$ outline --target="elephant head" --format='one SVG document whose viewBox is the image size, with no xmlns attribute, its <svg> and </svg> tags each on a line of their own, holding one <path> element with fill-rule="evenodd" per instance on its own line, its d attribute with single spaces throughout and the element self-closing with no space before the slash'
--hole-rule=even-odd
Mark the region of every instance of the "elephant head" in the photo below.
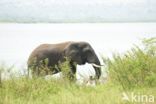
<svg viewBox="0 0 156 104">
<path fill-rule="evenodd" d="M 97 79 L 99 79 L 99 78 L 101 74 L 101 68 L 96 66 L 100 66 L 100 62 L 94 50 L 89 43 L 85 42 L 71 42 L 70 44 L 65 47 L 64 53 L 66 57 L 70 58 L 71 61 L 77 63 L 75 64 L 81 65 L 85 64 L 87 61 L 87 63 L 91 63 L 93 66 L 94 67 Z"/>
</svg>

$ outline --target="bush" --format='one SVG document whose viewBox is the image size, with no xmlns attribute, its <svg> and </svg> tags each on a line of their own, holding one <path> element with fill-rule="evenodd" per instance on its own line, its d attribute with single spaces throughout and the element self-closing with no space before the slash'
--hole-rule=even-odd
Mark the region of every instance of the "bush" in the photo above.
<svg viewBox="0 0 156 104">
<path fill-rule="evenodd" d="M 59 63 L 59 66 L 63 75 L 64 80 L 75 81 L 76 79 L 76 75 L 71 72 L 71 70 L 70 59 L 66 57 L 65 56 L 65 61 L 61 63 Z M 73 66 L 76 68 L 76 65 Z"/>
<path fill-rule="evenodd" d="M 144 39 L 142 42 L 143 44 L 143 48 L 137 47 L 139 46 L 134 46 L 131 50 L 127 52 L 123 55 L 118 54 L 114 54 L 112 59 L 108 58 L 103 58 L 103 59 L 106 64 L 107 68 L 109 72 L 110 78 L 113 82 L 121 84 L 124 89 L 131 88 L 138 86 L 156 86 L 156 38 L 152 38 L 148 39 Z"/>
<path fill-rule="evenodd" d="M 76 77 L 71 71 L 70 59 L 66 57 L 65 58 L 63 62 L 61 62 L 59 61 L 57 65 L 49 67 L 51 66 L 48 66 L 49 62 L 48 58 L 45 59 L 40 61 L 39 62 L 38 66 L 36 66 L 36 64 L 33 65 L 28 69 L 31 70 L 32 73 L 31 73 L 33 77 L 44 77 L 46 75 L 51 75 L 57 71 L 58 72 L 60 72 L 61 70 L 63 77 L 63 79 L 66 80 L 74 81 L 76 78 Z M 36 59 L 32 61 L 34 61 L 34 63 L 36 63 Z"/>
</svg>

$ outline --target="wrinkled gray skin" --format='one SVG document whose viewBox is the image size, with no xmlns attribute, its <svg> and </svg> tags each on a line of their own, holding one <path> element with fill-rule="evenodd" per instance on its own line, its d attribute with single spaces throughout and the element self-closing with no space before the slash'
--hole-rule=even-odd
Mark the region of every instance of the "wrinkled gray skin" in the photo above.
<svg viewBox="0 0 156 104">
<path fill-rule="evenodd" d="M 39 46 L 33 51 L 29 57 L 27 64 L 28 64 L 28 69 L 33 66 L 32 70 L 35 75 L 39 75 L 41 71 L 37 70 L 40 66 L 39 63 L 41 60 L 48 59 L 48 66 L 49 68 L 53 67 L 57 65 L 58 67 L 59 62 L 61 62 L 65 61 L 65 57 L 69 58 L 70 60 L 70 66 L 71 68 L 70 73 L 72 73 L 74 75 L 76 72 L 76 66 L 75 64 L 83 65 L 84 64 L 87 62 L 88 63 L 93 63 L 97 65 L 100 65 L 100 62 L 95 52 L 89 43 L 85 42 L 63 42 L 65 43 L 53 44 L 43 44 Z M 93 66 L 95 70 L 97 80 L 99 78 L 101 74 L 101 69 L 98 67 Z M 58 68 L 58 69 L 53 70 L 52 74 L 56 73 L 62 70 Z M 34 60 L 35 58 L 35 62 Z"/>
</svg>

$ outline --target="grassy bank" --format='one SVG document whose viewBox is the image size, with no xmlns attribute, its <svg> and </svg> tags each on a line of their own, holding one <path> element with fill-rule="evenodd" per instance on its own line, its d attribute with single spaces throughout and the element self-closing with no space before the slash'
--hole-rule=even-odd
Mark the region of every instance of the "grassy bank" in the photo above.
<svg viewBox="0 0 156 104">
<path fill-rule="evenodd" d="M 22 78 L 18 79 L 13 79 L 5 81 L 3 81 L 3 84 L 0 89 L 0 104 L 131 104 L 135 103 L 138 104 L 137 102 L 128 101 L 122 100 L 124 91 L 121 86 L 113 84 L 109 82 L 107 84 L 103 85 L 98 85 L 95 87 L 81 86 L 75 85 L 77 84 L 61 81 L 46 81 L 43 79 L 35 79 L 31 80 L 26 78 Z M 149 96 L 151 95 L 156 96 L 156 87 L 141 87 L 143 88 L 138 87 L 140 88 L 135 88 L 132 90 L 126 90 L 126 93 L 130 95 L 132 93 L 138 94 L 141 95 L 145 95 Z M 139 104 L 143 104 L 141 103 L 143 102 L 139 103 Z"/>
<path fill-rule="evenodd" d="M 118 54 L 114 54 L 114 58 L 103 58 L 103 60 L 109 73 L 109 79 L 107 83 L 103 84 L 98 84 L 94 87 L 84 86 L 80 86 L 67 80 L 46 80 L 41 78 L 33 79 L 29 79 L 25 76 L 17 78 L 13 77 L 8 80 L 0 80 L 0 104 L 156 104 L 156 94 L 156 38 L 150 38 L 152 39 L 147 39 L 143 41 L 143 47 L 134 46 L 131 50 L 122 55 Z"/>
<path fill-rule="evenodd" d="M 125 103 L 129 104 L 133 104 L 133 102 L 129 102 L 125 101 L 122 99 L 124 90 L 123 91 L 122 87 L 108 82 L 107 84 L 103 85 L 98 85 L 95 87 L 79 86 L 73 83 L 60 81 L 46 81 L 43 79 L 35 79 L 31 80 L 26 78 L 21 78 L 19 79 L 14 79 L 6 81 L 4 81 L 2 86 L 0 89 L 0 104 L 125 104 Z M 156 88 L 154 87 L 148 88 L 150 87 L 145 87 L 141 88 L 136 88 L 132 90 L 127 90 L 126 92 L 130 94 L 133 92 L 137 94 L 151 95 L 156 96 Z"/>
</svg>

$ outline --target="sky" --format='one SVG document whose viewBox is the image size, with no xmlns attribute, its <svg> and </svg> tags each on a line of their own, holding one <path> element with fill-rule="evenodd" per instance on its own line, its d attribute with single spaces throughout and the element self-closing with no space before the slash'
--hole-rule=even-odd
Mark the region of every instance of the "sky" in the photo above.
<svg viewBox="0 0 156 104">
<path fill-rule="evenodd" d="M 61 22 L 148 22 L 152 22 L 156 21 L 156 1 L 154 0 L 0 0 L 0 22 L 54 22 L 52 23 Z"/>
</svg>

